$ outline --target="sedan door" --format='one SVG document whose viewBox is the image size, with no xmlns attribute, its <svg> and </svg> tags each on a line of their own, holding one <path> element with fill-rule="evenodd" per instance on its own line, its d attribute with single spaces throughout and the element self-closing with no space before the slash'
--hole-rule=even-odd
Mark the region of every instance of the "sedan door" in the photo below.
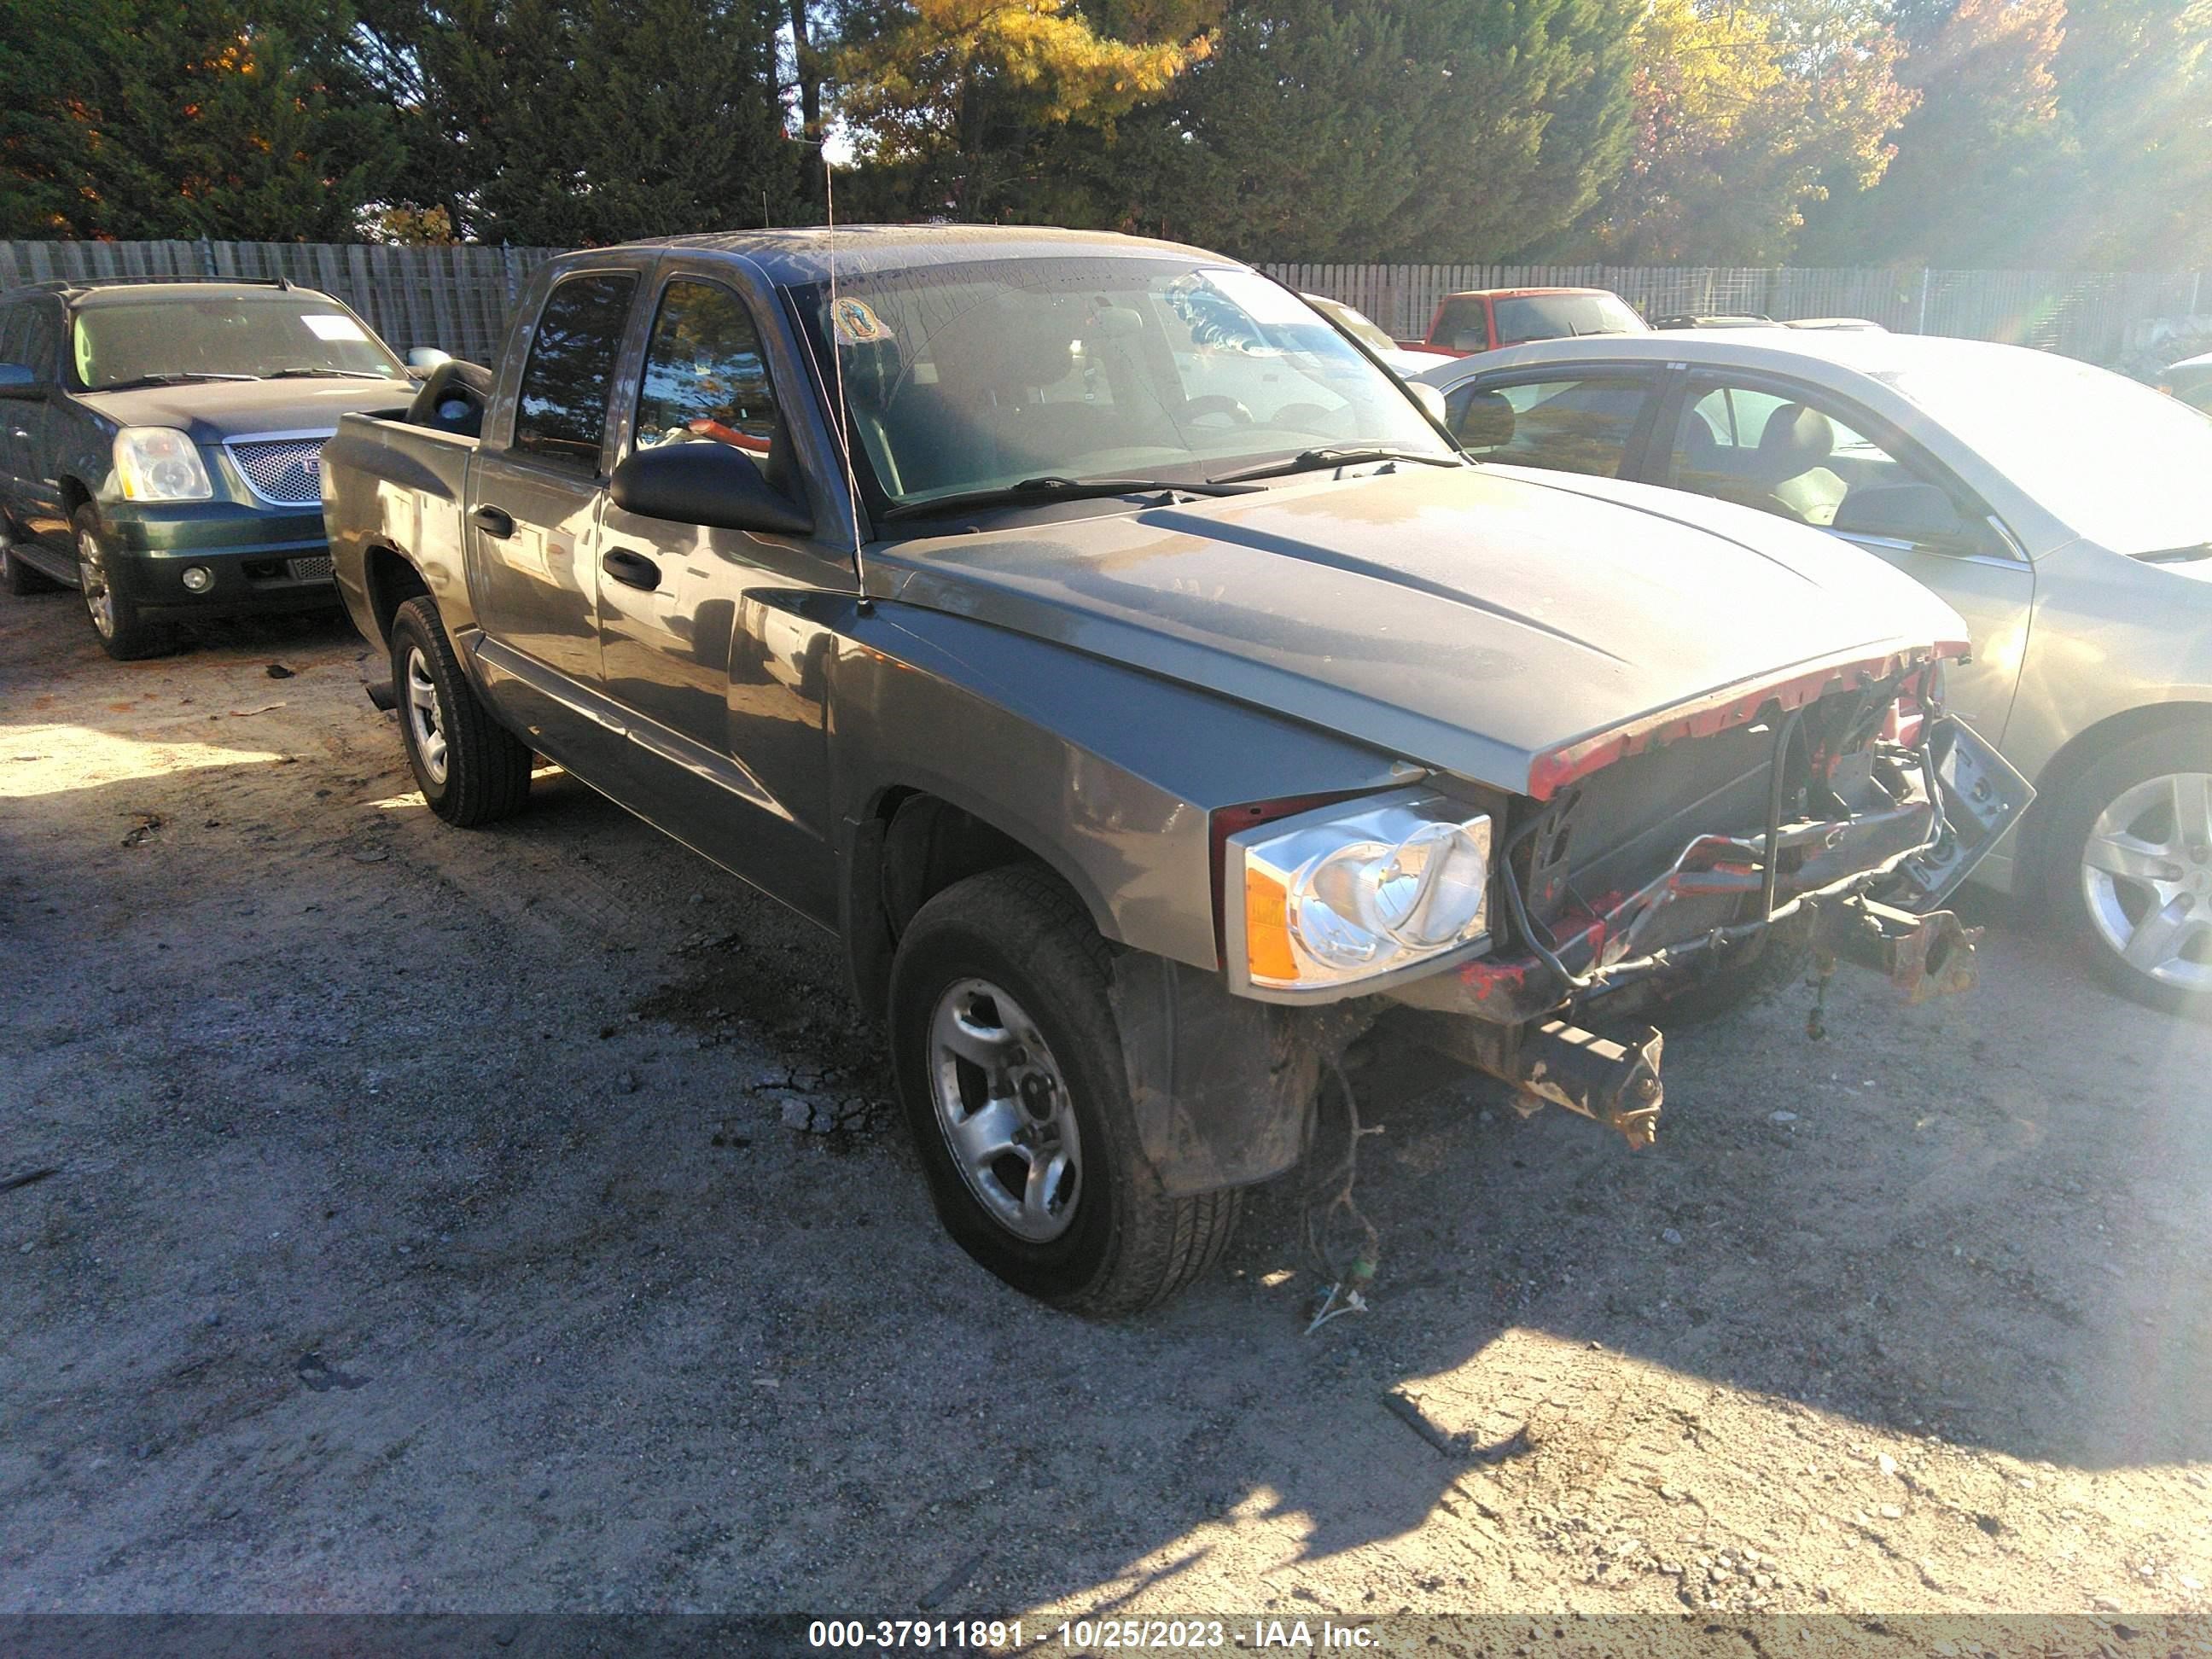
<svg viewBox="0 0 2212 1659">
<path fill-rule="evenodd" d="M 604 679 L 629 732 L 629 793 L 662 828 L 817 920 L 835 916 L 824 716 L 835 608 L 856 589 L 848 544 L 669 522 L 629 513 L 609 500 L 600 526 L 598 617 Z M 777 362 L 765 314 L 718 269 L 686 270 L 675 260 L 662 278 L 640 369 L 626 447 L 632 452 L 676 444 L 716 443 L 738 449 L 796 503 L 805 500 L 786 390 L 799 384 L 795 358 Z"/>
<path fill-rule="evenodd" d="M 1965 483 L 1906 437 L 1839 394 L 1799 382 L 1737 372 L 1699 370 L 1683 376 L 1669 403 L 1663 438 L 1653 444 L 1647 473 L 1652 482 L 1746 505 L 1824 531 L 1885 559 L 1951 603 L 1969 625 L 1972 659 L 1948 671 L 1950 706 L 1990 740 L 2002 744 L 2027 647 L 2035 593 L 2034 568 Z"/>
</svg>

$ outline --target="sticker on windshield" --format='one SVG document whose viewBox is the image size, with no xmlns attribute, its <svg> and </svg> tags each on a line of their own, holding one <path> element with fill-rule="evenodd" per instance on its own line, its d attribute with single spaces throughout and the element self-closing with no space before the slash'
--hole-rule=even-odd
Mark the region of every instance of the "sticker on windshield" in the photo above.
<svg viewBox="0 0 2212 1659">
<path fill-rule="evenodd" d="M 302 313 L 301 319 L 309 331 L 323 341 L 366 341 L 366 335 L 361 325 L 350 318 L 343 315 L 325 313 Z"/>
<path fill-rule="evenodd" d="M 833 328 L 837 338 L 842 343 L 856 346 L 890 341 L 895 337 L 893 332 L 863 301 L 845 296 L 836 301 L 832 313 Z"/>
</svg>

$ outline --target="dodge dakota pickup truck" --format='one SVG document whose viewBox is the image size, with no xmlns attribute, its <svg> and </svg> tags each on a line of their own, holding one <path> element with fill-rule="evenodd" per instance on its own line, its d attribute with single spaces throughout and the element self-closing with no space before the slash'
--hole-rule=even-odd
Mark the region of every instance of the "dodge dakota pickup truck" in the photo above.
<svg viewBox="0 0 2212 1659">
<path fill-rule="evenodd" d="M 1648 1143 L 1662 1103 L 1660 1035 L 1642 1016 L 1679 994 L 1741 996 L 1809 953 L 1874 965 L 1914 998 L 1972 981 L 1974 938 L 1937 905 L 2026 802 L 2027 787 L 1942 707 L 1942 665 L 1966 635 L 1950 607 L 1875 558 L 1751 510 L 1620 483 L 1473 464 L 1408 392 L 1290 291 L 1228 258 L 1160 242 L 1042 230 L 915 227 L 704 236 L 563 255 L 533 276 L 495 368 L 448 366 L 407 422 L 349 414 L 321 454 L 329 535 L 346 605 L 392 665 L 383 686 L 425 801 L 454 825 L 483 825 L 523 805 L 538 753 L 842 939 L 855 1006 L 886 1028 L 896 1084 L 943 1221 L 971 1255 L 1018 1288 L 1067 1309 L 1122 1312 L 1176 1291 L 1221 1252 L 1246 1189 L 1298 1162 L 1347 1043 L 1415 1041 Z"/>
</svg>

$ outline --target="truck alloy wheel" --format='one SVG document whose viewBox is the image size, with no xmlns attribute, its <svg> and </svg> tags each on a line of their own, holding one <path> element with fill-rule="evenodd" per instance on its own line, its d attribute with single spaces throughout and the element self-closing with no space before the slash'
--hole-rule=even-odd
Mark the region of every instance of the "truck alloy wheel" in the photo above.
<svg viewBox="0 0 2212 1659">
<path fill-rule="evenodd" d="M 420 647 L 410 647 L 404 664 L 404 708 L 411 744 L 428 777 L 441 786 L 447 777 L 447 743 L 443 732 L 436 687 L 426 657 Z"/>
<path fill-rule="evenodd" d="M 499 724 L 485 708 L 456 654 L 434 601 L 426 595 L 401 605 L 390 625 L 391 661 L 404 744 L 416 783 L 434 813 L 459 828 L 483 825 L 519 810 L 527 798 L 532 756 L 530 747 Z"/>
<path fill-rule="evenodd" d="M 970 1256 L 1016 1289 L 1068 1310 L 1100 1315 L 1131 1312 L 1168 1297 L 1218 1260 L 1239 1215 L 1241 1194 L 1233 1188 L 1170 1196 L 1143 1153 L 1112 1007 L 1110 951 L 1073 895 L 1043 868 L 1014 864 L 964 878 L 936 893 L 915 915 L 900 938 L 890 975 L 889 1026 L 899 1095 L 941 1222 Z"/>
<path fill-rule="evenodd" d="M 1042 1243 L 1060 1237 L 1074 1219 L 1079 1194 L 1081 1139 L 1064 1079 L 1042 1035 L 1013 996 L 988 980 L 969 976 L 956 981 L 940 995 L 932 1023 L 932 1093 L 939 1125 L 963 1178 L 987 1212 L 1018 1238 Z"/>
</svg>

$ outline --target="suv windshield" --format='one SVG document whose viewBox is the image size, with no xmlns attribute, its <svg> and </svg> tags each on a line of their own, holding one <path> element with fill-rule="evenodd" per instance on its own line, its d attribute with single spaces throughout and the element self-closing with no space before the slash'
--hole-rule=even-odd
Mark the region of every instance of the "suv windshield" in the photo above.
<svg viewBox="0 0 2212 1659">
<path fill-rule="evenodd" d="M 1441 457 L 1454 455 L 1407 393 L 1291 293 L 1247 270 L 1199 266 L 1171 258 L 1096 256 L 966 262 L 854 274 L 841 279 L 834 318 L 826 283 L 801 287 L 793 295 L 830 380 L 825 342 L 833 337 L 857 449 L 882 497 L 899 507 L 1053 479 L 1140 478 L 1186 482 L 1324 448 L 1388 448 Z"/>
<path fill-rule="evenodd" d="M 1493 306 L 1500 346 L 1539 340 L 1582 336 L 1647 331 L 1647 324 L 1626 303 L 1610 293 L 1586 293 L 1497 298 Z"/>
<path fill-rule="evenodd" d="M 276 291 L 266 295 L 179 296 L 85 306 L 73 319 L 70 351 L 81 386 L 93 391 L 169 376 L 262 377 L 281 373 L 355 374 L 404 380 L 403 365 L 358 322 L 325 299 Z"/>
<path fill-rule="evenodd" d="M 2113 551 L 2137 555 L 2200 546 L 2212 541 L 2212 417 L 2118 374 L 2056 355 L 1995 346 L 1965 354 L 1945 352 L 1918 366 L 1881 376 L 2072 531 Z"/>
</svg>

